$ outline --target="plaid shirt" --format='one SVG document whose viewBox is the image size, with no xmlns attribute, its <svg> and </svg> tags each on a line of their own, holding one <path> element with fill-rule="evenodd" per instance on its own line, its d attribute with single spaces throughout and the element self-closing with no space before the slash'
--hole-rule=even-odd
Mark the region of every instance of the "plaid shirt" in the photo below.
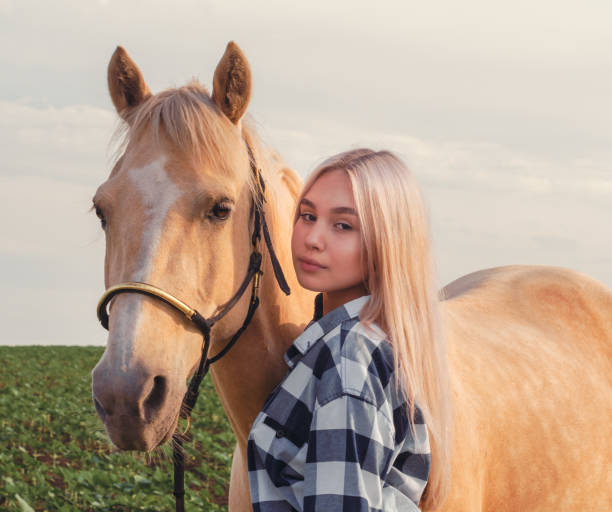
<svg viewBox="0 0 612 512">
<path fill-rule="evenodd" d="M 418 511 L 418 504 L 428 479 L 430 466 L 429 438 L 421 412 L 417 405 L 415 417 L 416 439 L 411 435 L 405 400 L 402 393 L 397 394 L 394 383 L 392 350 L 383 333 L 375 324 L 368 329 L 359 321 L 358 314 L 370 296 L 364 296 L 351 301 L 320 318 L 316 316 L 285 354 L 285 359 L 290 369 L 283 380 L 268 397 L 250 432 L 247 448 L 249 483 L 254 512 L 317 511 Z"/>
</svg>

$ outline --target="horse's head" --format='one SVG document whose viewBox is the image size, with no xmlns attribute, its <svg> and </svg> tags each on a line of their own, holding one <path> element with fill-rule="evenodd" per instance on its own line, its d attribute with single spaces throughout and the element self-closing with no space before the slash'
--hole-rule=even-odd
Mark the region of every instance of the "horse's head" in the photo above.
<svg viewBox="0 0 612 512">
<path fill-rule="evenodd" d="M 212 96 L 198 83 L 152 95 L 138 68 L 122 48 L 117 48 L 109 64 L 108 81 L 112 100 L 126 127 L 124 151 L 107 179 L 96 192 L 93 203 L 106 235 L 105 287 L 128 281 L 146 282 L 168 291 L 208 317 L 231 297 L 244 278 L 249 262 L 254 182 L 241 120 L 248 106 L 251 88 L 249 65 L 239 48 L 231 42 L 215 70 Z M 122 449 L 148 450 L 168 440 L 176 427 L 187 378 L 193 373 L 201 355 L 203 335 L 180 314 L 159 300 L 132 293 L 123 293 L 111 301 L 108 345 L 103 356 L 93 371 L 93 396 L 96 408 L 113 442 Z M 227 339 L 244 318 L 249 304 L 248 292 L 214 328 L 214 339 Z"/>
</svg>

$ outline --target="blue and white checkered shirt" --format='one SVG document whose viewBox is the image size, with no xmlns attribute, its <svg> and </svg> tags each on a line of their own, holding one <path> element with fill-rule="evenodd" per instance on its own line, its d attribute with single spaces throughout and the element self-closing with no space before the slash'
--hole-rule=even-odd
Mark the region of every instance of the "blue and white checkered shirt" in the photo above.
<svg viewBox="0 0 612 512">
<path fill-rule="evenodd" d="M 285 359 L 290 368 L 284 379 L 269 396 L 253 425 L 248 439 L 247 452 L 250 489 L 254 512 L 317 511 L 416 511 L 429 476 L 430 454 L 428 433 L 420 409 L 416 406 L 415 422 L 416 438 L 410 432 L 406 401 L 401 390 L 398 395 L 394 383 L 392 350 L 382 331 L 375 324 L 368 329 L 358 320 L 359 312 L 370 296 L 363 296 L 348 303 L 311 322 L 285 354 Z"/>
</svg>

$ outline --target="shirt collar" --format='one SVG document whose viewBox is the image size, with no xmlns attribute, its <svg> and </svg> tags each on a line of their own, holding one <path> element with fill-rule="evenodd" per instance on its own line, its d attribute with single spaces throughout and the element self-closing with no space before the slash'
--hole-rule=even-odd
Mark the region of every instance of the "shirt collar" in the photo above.
<svg viewBox="0 0 612 512">
<path fill-rule="evenodd" d="M 290 368 L 293 368 L 299 359 L 322 337 L 346 320 L 357 318 L 362 308 L 367 302 L 370 297 L 368 294 L 352 300 L 322 316 L 322 294 L 318 294 L 315 300 L 315 312 L 312 320 L 289 348 L 284 355 L 285 361 Z"/>
</svg>

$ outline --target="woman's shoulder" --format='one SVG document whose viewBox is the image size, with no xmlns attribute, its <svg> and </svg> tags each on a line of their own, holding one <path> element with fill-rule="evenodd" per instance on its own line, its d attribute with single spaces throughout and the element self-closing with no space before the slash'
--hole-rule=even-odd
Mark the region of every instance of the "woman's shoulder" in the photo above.
<svg viewBox="0 0 612 512">
<path fill-rule="evenodd" d="M 393 392 L 393 359 L 392 350 L 383 331 L 375 324 L 366 325 L 357 318 L 343 321 L 319 341 L 320 345 L 316 351 L 316 360 L 312 361 L 314 373 L 319 379 L 317 394 L 317 400 L 321 406 L 339 396 L 350 395 L 369 403 L 390 413 L 397 400 Z"/>
</svg>

